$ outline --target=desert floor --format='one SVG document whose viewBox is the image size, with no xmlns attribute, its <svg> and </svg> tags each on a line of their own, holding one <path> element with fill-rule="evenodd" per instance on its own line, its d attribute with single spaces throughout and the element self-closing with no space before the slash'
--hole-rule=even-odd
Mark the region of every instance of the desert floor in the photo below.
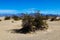
<svg viewBox="0 0 60 40">
<path fill-rule="evenodd" d="M 14 21 L 14 23 L 10 22 L 13 20 L 5 20 L 7 21 L 3 20 L 3 17 L 1 22 L 0 20 L 0 40 L 60 40 L 60 21 L 52 21 L 54 22 L 47 21 L 48 25 L 49 25 L 49 29 L 45 31 L 36 31 L 35 33 L 27 34 L 23 34 L 13 33 L 12 34 L 10 30 L 12 29 L 16 29 L 21 28 L 21 23 L 22 25 L 21 20 L 19 21 Z"/>
</svg>

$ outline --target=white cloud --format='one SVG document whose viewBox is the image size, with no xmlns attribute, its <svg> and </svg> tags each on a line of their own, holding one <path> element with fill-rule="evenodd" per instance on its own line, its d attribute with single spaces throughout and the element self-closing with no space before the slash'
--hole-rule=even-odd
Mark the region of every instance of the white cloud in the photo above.
<svg viewBox="0 0 60 40">
<path fill-rule="evenodd" d="M 0 10 L 1 15 L 3 12 L 4 14 L 7 13 L 13 14 L 18 13 L 23 13 L 21 12 L 26 13 L 26 12 L 29 13 L 33 12 L 34 13 L 36 9 L 34 8 L 30 8 L 32 9 L 28 9 L 20 10 Z M 58 14 L 56 13 L 60 14 L 60 11 L 58 10 L 41 10 L 40 12 L 44 14 Z"/>
<path fill-rule="evenodd" d="M 18 11 L 16 10 L 0 10 L 0 13 L 16 13 Z"/>
</svg>

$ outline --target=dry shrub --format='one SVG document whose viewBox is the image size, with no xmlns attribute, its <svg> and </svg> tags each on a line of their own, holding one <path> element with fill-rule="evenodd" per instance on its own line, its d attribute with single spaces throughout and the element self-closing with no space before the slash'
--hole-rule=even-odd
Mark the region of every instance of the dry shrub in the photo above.
<svg viewBox="0 0 60 40">
<path fill-rule="evenodd" d="M 36 30 L 43 30 L 48 28 L 48 27 L 47 23 L 43 21 L 43 17 L 41 16 L 39 12 L 38 12 L 34 14 L 36 15 L 35 16 L 34 23 L 33 23 L 36 28 Z"/>
<path fill-rule="evenodd" d="M 0 21 L 2 21 L 1 18 Z"/>
<path fill-rule="evenodd" d="M 18 16 L 14 15 L 11 17 L 16 21 L 20 20 L 20 18 Z"/>
<path fill-rule="evenodd" d="M 8 16 L 6 16 L 4 20 L 10 20 L 10 17 Z"/>
<path fill-rule="evenodd" d="M 14 21 L 10 21 L 13 23 L 14 23 Z"/>
<path fill-rule="evenodd" d="M 14 32 L 25 33 L 23 34 L 28 33 L 35 32 L 37 30 L 43 30 L 48 29 L 48 24 L 47 26 L 46 20 L 44 23 L 42 17 L 39 12 L 38 12 L 34 14 L 35 16 L 35 17 L 28 15 L 30 14 L 25 14 L 23 18 L 22 19 L 22 28 L 18 30 L 17 30 Z"/>
</svg>

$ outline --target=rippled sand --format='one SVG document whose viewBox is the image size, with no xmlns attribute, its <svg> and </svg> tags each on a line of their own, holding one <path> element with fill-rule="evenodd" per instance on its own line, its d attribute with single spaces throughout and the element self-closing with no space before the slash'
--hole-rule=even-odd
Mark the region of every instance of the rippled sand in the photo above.
<svg viewBox="0 0 60 40">
<path fill-rule="evenodd" d="M 26 34 L 20 34 L 16 33 L 12 33 L 8 30 L 21 28 L 21 24 L 22 24 L 21 20 L 19 21 L 14 21 L 14 23 L 10 22 L 13 20 L 6 20 L 6 21 L 2 19 L 3 21 L 0 22 L 0 40 L 60 40 L 60 21 L 52 21 L 54 22 L 47 21 L 48 25 L 49 25 L 49 29 L 45 31 L 37 31 L 36 33 Z M 2 18 L 2 17 L 1 16 L 1 18 Z"/>
</svg>

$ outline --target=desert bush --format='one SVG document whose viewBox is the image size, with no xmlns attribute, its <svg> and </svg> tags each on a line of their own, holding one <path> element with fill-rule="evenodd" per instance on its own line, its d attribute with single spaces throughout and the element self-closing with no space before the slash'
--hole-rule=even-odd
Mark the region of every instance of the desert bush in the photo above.
<svg viewBox="0 0 60 40">
<path fill-rule="evenodd" d="M 55 21 L 56 19 L 56 17 L 53 17 L 53 19 L 52 17 L 50 21 Z"/>
<path fill-rule="evenodd" d="M 20 20 L 20 18 L 18 16 L 14 15 L 11 17 L 16 21 Z"/>
<path fill-rule="evenodd" d="M 35 31 L 33 27 L 32 21 L 33 23 L 33 17 L 27 14 L 25 14 L 23 20 L 23 26 L 22 24 L 23 28 L 27 28 L 26 27 L 30 30 L 28 31 Z"/>
<path fill-rule="evenodd" d="M 24 14 L 24 16 L 22 20 L 22 28 L 16 31 L 17 32 L 22 33 L 26 34 L 24 33 L 28 33 L 35 32 L 37 30 L 43 30 L 48 28 L 48 26 L 45 20 L 45 23 L 42 18 L 42 17 L 39 12 L 38 12 L 33 15 L 36 17 L 31 16 L 28 14 Z"/>
<path fill-rule="evenodd" d="M 46 20 L 50 19 L 49 18 L 48 14 L 47 16 L 46 14 Z"/>
<path fill-rule="evenodd" d="M 8 16 L 6 16 L 4 20 L 10 20 L 10 17 Z"/>
<path fill-rule="evenodd" d="M 15 32 L 20 33 L 24 33 L 24 34 L 28 33 L 35 32 L 34 27 L 32 23 L 33 21 L 32 16 L 28 15 L 30 14 L 25 14 L 22 20 L 22 28 L 18 30 L 15 30 Z"/>
<path fill-rule="evenodd" d="M 2 21 L 1 18 L 0 21 Z"/>
<path fill-rule="evenodd" d="M 36 28 L 36 30 L 40 30 L 38 29 L 43 30 L 47 28 L 48 28 L 47 25 L 47 23 L 43 21 L 43 17 L 41 16 L 39 12 L 38 12 L 34 14 L 36 15 L 35 16 L 34 23 L 33 23 Z"/>
<path fill-rule="evenodd" d="M 13 23 L 14 23 L 14 21 L 10 21 Z"/>
<path fill-rule="evenodd" d="M 49 16 L 48 15 L 44 16 L 40 15 L 42 16 L 42 20 L 48 20 L 49 18 Z"/>
</svg>

